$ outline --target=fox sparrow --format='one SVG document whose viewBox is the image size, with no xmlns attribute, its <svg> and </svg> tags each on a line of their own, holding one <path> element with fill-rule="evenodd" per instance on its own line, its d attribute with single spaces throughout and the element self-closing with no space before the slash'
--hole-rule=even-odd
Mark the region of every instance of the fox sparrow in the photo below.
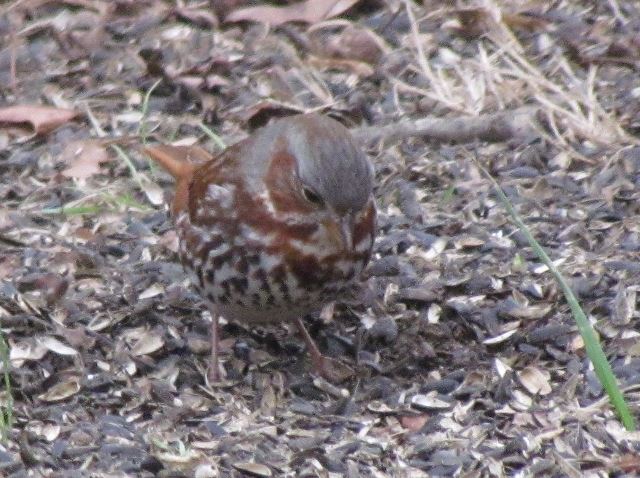
<svg viewBox="0 0 640 478">
<path fill-rule="evenodd" d="M 250 137 L 213 156 L 201 148 L 161 146 L 146 148 L 146 152 L 176 179 L 176 192 L 171 211 L 178 230 L 180 258 L 186 270 L 192 273 L 194 283 L 212 312 L 210 380 L 219 380 L 218 349 L 218 317 L 253 324 L 292 320 L 303 336 L 316 371 L 330 380 L 337 379 L 334 369 L 336 362 L 322 355 L 303 324 L 302 317 L 334 299 L 354 282 L 369 260 L 374 239 L 376 210 L 372 192 L 373 170 L 368 158 L 358 147 L 347 129 L 337 121 L 317 114 L 304 114 L 277 120 L 253 133 Z"/>
</svg>

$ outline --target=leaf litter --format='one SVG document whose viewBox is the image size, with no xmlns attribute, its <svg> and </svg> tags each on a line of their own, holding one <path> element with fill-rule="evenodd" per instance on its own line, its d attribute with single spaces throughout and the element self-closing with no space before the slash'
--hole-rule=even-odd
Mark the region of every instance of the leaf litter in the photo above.
<svg viewBox="0 0 640 478">
<path fill-rule="evenodd" d="M 640 369 L 637 291 L 639 177 L 636 23 L 640 13 L 633 2 L 490 3 L 452 8 L 440 2 L 326 2 L 327 10 L 311 10 L 312 0 L 266 7 L 242 1 L 182 2 L 177 6 L 153 0 L 142 2 L 11 2 L 0 11 L 3 43 L 0 84 L 8 85 L 0 113 L 0 321 L 9 346 L 16 421 L 0 454 L 0 475 L 68 476 L 81 467 L 93 476 L 296 476 L 334 474 L 353 476 L 605 476 L 637 473 L 640 438 L 621 429 L 585 356 L 584 346 L 555 284 L 514 227 L 468 155 L 473 155 L 498 178 L 521 215 L 571 282 L 599 336 L 633 410 L 638 410 Z M 230 145 L 273 117 L 311 110 L 330 114 L 354 128 L 381 128 L 400 120 L 479 118 L 526 106 L 536 108 L 536 127 L 489 142 L 456 141 L 456 131 L 445 131 L 448 142 L 407 135 L 365 141 L 376 168 L 380 234 L 362 287 L 311 321 L 311 330 L 323 350 L 356 370 L 357 378 L 338 386 L 311 377 L 301 343 L 286 324 L 256 330 L 225 322 L 221 346 L 228 383 L 213 388 L 204 383 L 210 318 L 176 260 L 176 238 L 165 208 L 171 180 L 150 165 L 133 141 L 121 142 L 117 152 L 105 140 L 130 137 L 219 149 L 201 125 Z"/>
</svg>

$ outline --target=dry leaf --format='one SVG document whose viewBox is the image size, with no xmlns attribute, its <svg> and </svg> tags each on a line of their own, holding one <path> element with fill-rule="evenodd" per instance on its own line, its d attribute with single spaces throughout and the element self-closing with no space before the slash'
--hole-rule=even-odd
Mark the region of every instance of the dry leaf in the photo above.
<svg viewBox="0 0 640 478">
<path fill-rule="evenodd" d="M 182 453 L 160 452 L 153 454 L 158 460 L 175 468 L 181 468 L 185 466 L 190 466 L 202 460 L 202 454 L 192 449 L 185 449 Z"/>
<path fill-rule="evenodd" d="M 321 70 L 334 70 L 350 72 L 360 77 L 367 77 L 373 75 L 375 70 L 367 63 L 343 59 L 329 58 L 315 57 L 311 56 L 309 59 L 309 63 L 314 67 Z"/>
<path fill-rule="evenodd" d="M 81 348 L 85 350 L 89 350 L 95 345 L 96 339 L 86 332 L 87 328 L 83 326 L 73 327 L 69 328 L 61 326 L 58 330 L 59 335 L 63 336 L 72 347 Z"/>
<path fill-rule="evenodd" d="M 0 280 L 3 280 L 14 277 L 16 271 L 21 264 L 18 257 L 0 257 Z"/>
<path fill-rule="evenodd" d="M 245 473 L 255 476 L 264 477 L 269 477 L 273 475 L 269 467 L 258 463 L 241 462 L 239 463 L 234 463 L 233 466 L 238 470 Z"/>
<path fill-rule="evenodd" d="M 416 432 L 420 430 L 425 424 L 428 420 L 428 415 L 424 414 L 419 415 L 404 415 L 399 418 L 400 422 L 403 427 L 411 431 L 415 431 Z"/>
<path fill-rule="evenodd" d="M 46 300 L 48 305 L 52 305 L 61 299 L 66 292 L 69 284 L 65 277 L 58 274 L 49 272 L 50 273 L 37 273 L 27 274 L 18 280 L 18 287 L 21 292 L 34 291 L 39 291 Z"/>
<path fill-rule="evenodd" d="M 219 21 L 215 14 L 207 9 L 200 9 L 176 6 L 174 10 L 175 15 L 180 19 L 185 20 L 191 24 L 196 25 L 202 28 L 217 28 L 219 25 Z"/>
<path fill-rule="evenodd" d="M 507 340 L 518 331 L 514 328 L 513 330 L 509 330 L 496 336 L 489 338 L 484 340 L 483 343 L 489 345 L 498 344 L 503 342 Z"/>
<path fill-rule="evenodd" d="M 520 319 L 538 319 L 542 318 L 548 314 L 552 309 L 552 305 L 542 304 L 537 305 L 526 305 L 518 307 L 514 307 L 504 312 L 505 315 L 513 318 Z"/>
<path fill-rule="evenodd" d="M 547 371 L 543 371 L 536 367 L 532 366 L 528 366 L 517 374 L 520 381 L 525 388 L 532 394 L 548 395 L 552 390 L 549 381 L 550 376 Z"/>
<path fill-rule="evenodd" d="M 160 186 L 153 182 L 149 180 L 144 176 L 141 175 L 139 184 L 141 188 L 145 194 L 148 200 L 155 206 L 160 205 L 164 203 L 164 191 Z"/>
<path fill-rule="evenodd" d="M 445 401 L 440 399 L 435 392 L 431 392 L 427 394 L 418 394 L 413 396 L 410 401 L 411 405 L 418 409 L 427 410 L 439 410 L 451 408 L 451 403 Z"/>
<path fill-rule="evenodd" d="M 80 379 L 77 377 L 70 377 L 53 386 L 42 394 L 38 396 L 39 399 L 48 402 L 54 402 L 64 400 L 79 392 L 81 388 L 80 385 Z"/>
<path fill-rule="evenodd" d="M 612 317 L 616 324 L 621 325 L 629 324 L 636 312 L 636 302 L 637 292 L 634 288 L 626 287 L 622 281 L 619 284 L 614 303 L 613 311 L 614 313 Z"/>
<path fill-rule="evenodd" d="M 194 471 L 194 478 L 214 478 L 219 476 L 219 472 L 217 467 L 211 463 L 202 464 L 198 465 Z"/>
<path fill-rule="evenodd" d="M 163 347 L 164 341 L 160 333 L 154 332 L 150 332 L 139 339 L 133 346 L 131 350 L 132 355 L 137 356 L 147 355 L 152 353 L 158 350 Z"/>
<path fill-rule="evenodd" d="M 379 62 L 383 55 L 390 50 L 383 39 L 367 28 L 350 25 L 338 34 L 327 38 L 327 34 L 323 31 L 318 31 L 318 35 L 313 44 L 314 50 L 316 54 L 326 57 L 332 57 L 375 65 Z"/>
<path fill-rule="evenodd" d="M 625 473 L 629 473 L 637 475 L 640 474 L 640 456 L 635 453 L 629 453 L 621 456 L 616 460 L 614 466 L 624 471 Z"/>
<path fill-rule="evenodd" d="M 19 125 L 29 124 L 32 129 L 34 134 L 45 134 L 66 123 L 78 115 L 78 113 L 72 110 L 56 108 L 54 107 L 34 105 L 17 105 L 0 108 L 0 124 Z"/>
<path fill-rule="evenodd" d="M 47 349 L 59 355 L 73 356 L 79 353 L 74 349 L 63 343 L 57 339 L 48 335 L 47 337 L 42 337 L 38 339 L 38 342 Z"/>
<path fill-rule="evenodd" d="M 513 30 L 522 30 L 530 32 L 543 31 L 547 30 L 551 22 L 541 16 L 537 16 L 529 15 L 525 12 L 519 13 L 505 13 L 502 17 L 503 22 Z"/>
<path fill-rule="evenodd" d="M 58 424 L 46 423 L 43 427 L 40 434 L 49 442 L 53 442 L 59 435 L 62 427 Z"/>
<path fill-rule="evenodd" d="M 287 22 L 296 21 L 312 24 L 337 16 L 350 8 L 358 2 L 358 0 L 307 0 L 282 7 L 268 6 L 258 6 L 239 9 L 232 12 L 225 18 L 225 22 L 252 21 L 270 24 L 276 26 Z"/>
<path fill-rule="evenodd" d="M 103 145 L 91 140 L 83 140 L 70 143 L 65 148 L 61 154 L 61 159 L 71 164 L 68 168 L 61 173 L 65 176 L 80 179 L 85 179 L 100 172 L 100 164 L 109 161 L 110 157 Z"/>
<path fill-rule="evenodd" d="M 139 294 L 138 300 L 142 300 L 151 298 L 164 293 L 165 289 L 163 285 L 159 283 L 155 283 Z"/>
<path fill-rule="evenodd" d="M 429 306 L 429 308 L 427 314 L 427 319 L 429 324 L 437 324 L 439 321 L 442 314 L 442 309 L 438 304 L 434 303 Z"/>
<path fill-rule="evenodd" d="M 37 361 L 42 359 L 47 353 L 47 348 L 39 342 L 29 338 L 28 340 L 14 344 L 10 348 L 9 358 L 13 367 L 19 368 L 25 361 Z"/>
<path fill-rule="evenodd" d="M 467 39 L 472 39 L 477 38 L 491 30 L 495 23 L 490 12 L 483 8 L 461 8 L 454 11 L 457 18 L 457 24 L 451 24 L 450 27 L 458 32 L 462 36 Z"/>
<path fill-rule="evenodd" d="M 179 249 L 179 245 L 177 233 L 173 230 L 169 230 L 160 237 L 158 244 L 165 247 L 174 253 L 178 253 Z"/>
<path fill-rule="evenodd" d="M 30 426 L 30 431 L 49 442 L 53 442 L 59 435 L 62 427 L 58 424 L 53 423 L 49 423 L 35 422 L 31 428 Z"/>
<path fill-rule="evenodd" d="M 209 5 L 212 11 L 220 18 L 225 18 L 229 12 L 234 10 L 249 3 L 249 0 L 209 0 Z"/>
<path fill-rule="evenodd" d="M 494 361 L 494 365 L 498 374 L 499 377 L 504 378 L 507 373 L 508 372 L 512 370 L 510 366 L 507 363 L 497 358 Z"/>
<path fill-rule="evenodd" d="M 533 403 L 533 401 L 531 397 L 519 389 L 512 390 L 512 396 L 513 398 L 510 404 L 515 410 L 524 411 L 529 410 Z"/>
<path fill-rule="evenodd" d="M 381 401 L 375 400 L 367 404 L 367 409 L 375 413 L 386 414 L 396 413 L 396 410 L 390 407 L 385 403 Z"/>
</svg>

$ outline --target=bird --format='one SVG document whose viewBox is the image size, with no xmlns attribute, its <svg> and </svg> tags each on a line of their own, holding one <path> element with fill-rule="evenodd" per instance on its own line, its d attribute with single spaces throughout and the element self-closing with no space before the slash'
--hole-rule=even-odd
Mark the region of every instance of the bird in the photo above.
<svg viewBox="0 0 640 478">
<path fill-rule="evenodd" d="M 315 373 L 331 381 L 345 379 L 336 366 L 337 360 L 323 355 L 304 325 L 303 317 L 319 310 L 326 304 L 336 300 L 358 281 L 371 256 L 376 232 L 376 206 L 373 192 L 374 170 L 372 163 L 345 126 L 337 120 L 318 113 L 305 113 L 277 119 L 254 131 L 251 135 L 215 155 L 198 146 L 179 147 L 162 144 L 145 148 L 145 153 L 175 178 L 175 193 L 170 211 L 178 236 L 178 255 L 193 284 L 211 312 L 212 321 L 210 330 L 211 354 L 207 377 L 210 382 L 221 381 L 219 354 L 219 317 L 250 326 L 287 322 L 294 324 L 304 340 Z"/>
</svg>

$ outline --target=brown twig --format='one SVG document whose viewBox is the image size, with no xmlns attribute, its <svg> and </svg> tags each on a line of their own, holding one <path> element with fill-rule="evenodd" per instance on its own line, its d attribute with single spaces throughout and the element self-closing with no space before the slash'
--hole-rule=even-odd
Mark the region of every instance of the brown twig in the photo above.
<svg viewBox="0 0 640 478">
<path fill-rule="evenodd" d="M 506 141 L 513 138 L 524 137 L 533 134 L 537 134 L 537 117 L 538 108 L 532 107 L 524 107 L 513 110 L 505 111 L 474 117 L 440 118 L 429 117 L 412 120 L 404 120 L 384 126 L 374 126 L 357 128 L 352 131 L 355 137 L 364 143 L 377 140 L 395 141 L 411 137 L 420 136 L 426 139 L 438 142 L 467 143 L 476 140 L 494 142 Z"/>
</svg>

